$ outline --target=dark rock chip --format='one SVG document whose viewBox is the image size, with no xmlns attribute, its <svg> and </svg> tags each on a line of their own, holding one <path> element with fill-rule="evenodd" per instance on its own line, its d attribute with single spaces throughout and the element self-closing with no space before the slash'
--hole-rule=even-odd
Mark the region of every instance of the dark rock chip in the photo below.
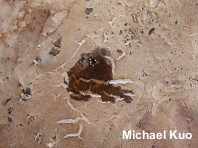
<svg viewBox="0 0 198 148">
<path fill-rule="evenodd" d="M 11 107 L 9 108 L 8 109 L 8 114 L 11 114 L 13 110 L 13 108 Z"/>
<path fill-rule="evenodd" d="M 150 30 L 148 34 L 151 35 L 153 32 L 154 34 L 155 28 L 153 28 L 151 29 Z"/>
<path fill-rule="evenodd" d="M 118 54 L 119 53 L 123 53 L 124 52 L 120 49 L 117 49 Z"/>
<path fill-rule="evenodd" d="M 22 90 L 23 93 L 27 95 L 31 95 L 31 90 L 28 86 L 27 88 Z"/>
<path fill-rule="evenodd" d="M 35 59 L 37 62 L 41 62 L 42 61 L 40 57 L 36 57 Z"/>
<path fill-rule="evenodd" d="M 60 52 L 61 51 L 53 47 L 52 48 L 49 53 L 50 54 L 52 54 L 54 56 L 58 55 Z"/>
<path fill-rule="evenodd" d="M 62 37 L 58 38 L 54 43 L 54 46 L 60 48 L 61 48 L 61 45 Z"/>
<path fill-rule="evenodd" d="M 8 116 L 8 122 L 13 122 L 13 121 L 12 117 Z"/>
<path fill-rule="evenodd" d="M 90 14 L 93 10 L 93 8 L 86 8 L 85 13 L 86 15 L 90 15 Z"/>
</svg>

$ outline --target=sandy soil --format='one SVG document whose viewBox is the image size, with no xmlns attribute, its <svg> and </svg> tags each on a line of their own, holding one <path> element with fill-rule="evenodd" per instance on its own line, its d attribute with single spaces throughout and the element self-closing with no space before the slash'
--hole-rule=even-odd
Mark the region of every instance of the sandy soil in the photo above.
<svg viewBox="0 0 198 148">
<path fill-rule="evenodd" d="M 6 0 L 0 0 L 0 108 L 0 148 L 7 148 L 11 147 L 20 148 L 96 148 L 175 148 L 184 147 L 197 148 L 198 142 L 198 46 L 198 1 L 194 0 L 117 0 Z M 83 53 L 90 52 L 98 47 L 110 49 L 112 62 L 114 62 L 115 70 L 113 79 L 129 79 L 135 83 L 122 85 L 123 89 L 133 90 L 134 94 L 132 103 L 117 101 L 113 103 L 103 103 L 100 98 L 92 97 L 88 102 L 72 100 L 66 90 L 68 77 L 67 73 L 75 64 Z M 153 132 L 160 132 L 164 130 L 177 130 L 181 132 L 190 132 L 194 137 L 190 140 L 122 140 L 122 133 L 123 129 L 130 130 Z"/>
</svg>

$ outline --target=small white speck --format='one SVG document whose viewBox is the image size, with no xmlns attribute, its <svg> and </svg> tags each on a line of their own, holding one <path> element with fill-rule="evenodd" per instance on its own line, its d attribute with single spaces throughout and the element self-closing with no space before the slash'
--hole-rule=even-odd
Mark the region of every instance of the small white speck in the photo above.
<svg viewBox="0 0 198 148">
<path fill-rule="evenodd" d="M 38 46 L 37 44 L 37 48 L 41 48 L 41 47 L 40 43 Z"/>
</svg>

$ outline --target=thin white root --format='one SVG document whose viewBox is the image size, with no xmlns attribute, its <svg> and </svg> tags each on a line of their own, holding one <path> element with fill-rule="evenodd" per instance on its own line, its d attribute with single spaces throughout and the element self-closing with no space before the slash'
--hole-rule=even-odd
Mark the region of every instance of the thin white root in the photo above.
<svg viewBox="0 0 198 148">
<path fill-rule="evenodd" d="M 118 79 L 116 80 L 111 80 L 107 82 L 110 84 L 124 84 L 133 83 L 135 82 L 130 79 Z"/>
<path fill-rule="evenodd" d="M 62 93 L 61 92 L 56 95 L 57 94 L 51 94 L 54 98 L 55 100 L 60 97 Z"/>
<path fill-rule="evenodd" d="M 124 98 L 121 98 L 121 97 L 110 94 L 110 95 L 108 96 L 113 97 L 117 100 L 116 101 L 124 100 Z"/>
<path fill-rule="evenodd" d="M 68 86 L 64 84 L 66 83 L 60 83 L 59 85 L 55 85 L 55 87 L 59 87 L 60 89 L 60 87 L 67 88 Z"/>
<path fill-rule="evenodd" d="M 77 49 L 74 53 L 71 58 L 74 58 L 76 54 L 84 43 L 86 42 L 88 38 L 85 38 L 80 42 L 76 44 L 80 44 L 79 45 Z"/>
<path fill-rule="evenodd" d="M 78 132 L 79 133 L 69 134 L 65 135 L 63 138 L 76 137 L 77 137 L 84 140 L 84 138 L 80 137 L 80 133 L 81 134 L 83 129 L 82 124 L 80 124 L 80 128 Z"/>
<path fill-rule="evenodd" d="M 126 57 L 126 51 L 122 51 L 124 52 L 116 59 L 118 60 L 122 59 L 125 55 Z"/>
<path fill-rule="evenodd" d="M 102 84 L 106 85 L 107 83 L 104 81 L 99 80 L 95 79 L 89 79 L 89 80 L 82 78 L 80 78 L 79 81 L 82 81 L 87 83 L 88 82 L 94 82 L 98 84 Z"/>
<path fill-rule="evenodd" d="M 107 23 L 112 27 L 114 22 L 117 18 L 118 17 L 115 17 L 110 21 Z"/>
<path fill-rule="evenodd" d="M 116 66 L 115 61 L 112 57 L 108 56 L 104 56 L 106 59 L 107 57 L 108 61 L 109 59 L 112 65 L 112 73 L 114 76 Z"/>
<path fill-rule="evenodd" d="M 137 96 L 135 94 L 131 93 L 123 93 L 127 96 L 131 96 L 129 97 Z"/>
<path fill-rule="evenodd" d="M 111 121 L 118 119 L 116 118 L 120 118 L 120 115 L 114 115 L 111 117 L 110 118 Z"/>
<path fill-rule="evenodd" d="M 103 104 L 110 103 L 110 101 L 106 101 L 104 102 L 100 100 L 96 100 L 99 102 Z"/>
<path fill-rule="evenodd" d="M 83 95 L 90 95 L 92 97 L 101 98 L 101 95 L 89 93 L 85 93 L 81 91 L 80 93 Z"/>
<path fill-rule="evenodd" d="M 80 117 L 78 117 L 74 119 L 63 119 L 56 122 L 56 123 L 60 124 L 64 123 L 68 123 L 69 125 L 69 123 L 74 124 L 81 120 L 84 120 Z"/>
<path fill-rule="evenodd" d="M 90 124 L 91 123 L 87 117 L 79 110 L 74 107 L 71 103 L 69 99 L 69 98 L 66 97 L 68 105 L 69 105 L 71 109 L 79 113 L 82 119 L 83 120 L 89 123 Z"/>
<path fill-rule="evenodd" d="M 116 16 L 110 21 L 108 23 L 110 26 L 111 28 L 113 25 L 113 24 L 117 18 L 126 16 L 124 15 L 120 15 L 118 16 L 116 18 Z"/>
</svg>

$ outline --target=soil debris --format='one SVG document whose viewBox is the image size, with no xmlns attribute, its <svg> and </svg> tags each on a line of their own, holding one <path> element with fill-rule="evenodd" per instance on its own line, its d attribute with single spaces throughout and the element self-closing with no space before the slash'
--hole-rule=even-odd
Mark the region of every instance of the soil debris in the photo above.
<svg viewBox="0 0 198 148">
<path fill-rule="evenodd" d="M 60 52 L 61 51 L 57 49 L 53 47 L 52 47 L 51 51 L 48 53 L 54 56 L 57 56 Z"/>
<path fill-rule="evenodd" d="M 61 45 L 62 37 L 60 37 L 54 42 L 54 46 L 60 48 L 61 48 Z"/>
<path fill-rule="evenodd" d="M 93 8 L 86 8 L 85 13 L 86 15 L 90 15 L 90 14 L 93 10 Z"/>
</svg>

